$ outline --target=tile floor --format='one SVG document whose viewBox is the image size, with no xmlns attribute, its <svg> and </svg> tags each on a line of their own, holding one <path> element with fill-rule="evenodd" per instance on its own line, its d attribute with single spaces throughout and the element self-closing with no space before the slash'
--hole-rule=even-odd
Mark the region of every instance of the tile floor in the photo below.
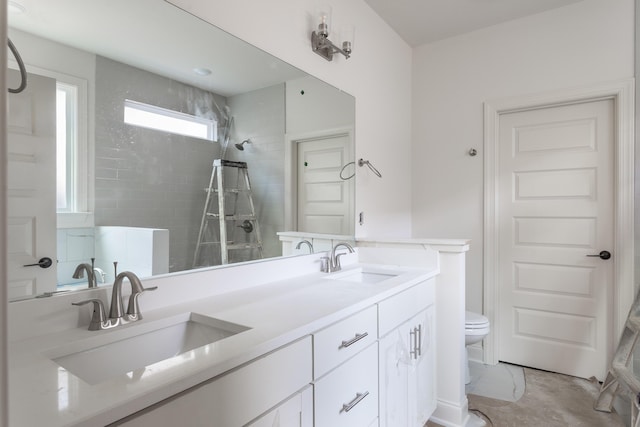
<svg viewBox="0 0 640 427">
<path fill-rule="evenodd" d="M 470 367 L 472 382 L 466 387 L 470 412 L 485 421 L 487 427 L 622 427 L 629 426 L 628 401 L 620 401 L 614 406 L 618 412 L 606 413 L 593 410 L 593 404 L 599 392 L 600 385 L 595 379 L 588 380 L 502 363 L 492 366 L 471 362 Z M 429 422 L 426 426 L 435 427 L 439 425 Z"/>
<path fill-rule="evenodd" d="M 519 366 L 501 363 L 497 365 L 486 365 L 476 362 L 470 361 L 469 366 L 472 382 L 466 386 L 466 393 L 511 402 L 516 402 L 523 396 L 525 389 L 525 381 L 523 368 Z"/>
</svg>

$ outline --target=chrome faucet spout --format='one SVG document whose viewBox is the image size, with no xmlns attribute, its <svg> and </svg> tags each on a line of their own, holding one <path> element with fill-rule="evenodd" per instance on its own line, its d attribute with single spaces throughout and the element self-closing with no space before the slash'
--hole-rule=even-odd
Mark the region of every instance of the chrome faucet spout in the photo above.
<svg viewBox="0 0 640 427">
<path fill-rule="evenodd" d="M 129 271 L 125 271 L 117 275 L 113 285 L 111 305 L 108 318 L 105 318 L 103 305 L 101 300 L 95 298 L 74 303 L 71 305 L 82 305 L 92 302 L 94 306 L 93 314 L 91 322 L 89 326 L 89 330 L 102 330 L 112 328 L 124 324 L 142 319 L 138 303 L 138 299 L 139 295 L 146 291 L 158 289 L 156 287 L 144 288 L 139 278 L 133 273 Z M 125 278 L 129 281 L 132 290 L 129 299 L 127 312 L 125 314 L 122 298 L 122 285 Z"/>
<path fill-rule="evenodd" d="M 76 279 L 84 277 L 84 273 L 86 272 L 88 284 L 88 288 L 93 288 L 97 287 L 96 279 L 95 274 L 91 265 L 87 263 L 82 263 L 77 266 L 72 277 L 72 278 Z"/>
<path fill-rule="evenodd" d="M 125 278 L 129 280 L 132 290 L 130 299 L 135 298 L 145 290 L 139 278 L 132 272 L 124 271 L 117 275 L 113 285 L 112 296 L 109 318 L 115 319 L 124 317 L 124 308 L 122 298 L 122 285 Z"/>
<path fill-rule="evenodd" d="M 95 281 L 96 281 L 96 284 L 98 280 L 98 276 L 100 278 L 100 282 L 104 284 L 105 282 L 106 273 L 102 269 L 98 267 L 94 267 L 93 269 Z"/>
<path fill-rule="evenodd" d="M 300 241 L 295 247 L 295 249 L 301 249 L 302 245 L 305 244 L 309 247 L 310 253 L 313 254 L 314 252 L 313 244 L 309 241 L 305 239 L 305 240 Z"/>
<path fill-rule="evenodd" d="M 353 247 L 349 244 L 345 242 L 338 243 L 332 248 L 331 253 L 329 260 L 329 267 L 332 272 L 339 271 L 341 270 L 340 257 L 345 253 L 336 254 L 337 248 L 343 247 L 347 249 L 350 253 L 354 253 Z"/>
</svg>

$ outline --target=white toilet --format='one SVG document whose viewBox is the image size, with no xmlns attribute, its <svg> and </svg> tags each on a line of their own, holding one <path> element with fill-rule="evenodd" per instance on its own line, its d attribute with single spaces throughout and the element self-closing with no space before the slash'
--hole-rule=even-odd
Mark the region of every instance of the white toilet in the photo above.
<svg viewBox="0 0 640 427">
<path fill-rule="evenodd" d="M 490 324 L 488 319 L 482 315 L 474 312 L 466 311 L 465 314 L 465 345 L 466 347 L 481 341 L 485 338 L 490 331 Z M 468 350 L 469 349 L 465 348 L 465 384 L 469 384 L 471 380 L 469 371 Z"/>
</svg>

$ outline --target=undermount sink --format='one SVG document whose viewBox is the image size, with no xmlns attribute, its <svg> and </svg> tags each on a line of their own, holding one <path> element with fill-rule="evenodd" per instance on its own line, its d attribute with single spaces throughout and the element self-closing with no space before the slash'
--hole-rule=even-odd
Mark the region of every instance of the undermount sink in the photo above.
<svg viewBox="0 0 640 427">
<path fill-rule="evenodd" d="M 168 319 L 124 328 L 50 351 L 46 355 L 56 363 L 81 379 L 92 385 L 185 353 L 202 346 L 218 341 L 250 329 L 246 327 L 195 313 L 185 313 Z"/>
<path fill-rule="evenodd" d="M 325 277 L 328 279 L 368 284 L 376 283 L 398 276 L 400 273 L 393 271 L 388 271 L 381 269 L 369 269 L 358 268 L 331 274 Z"/>
</svg>

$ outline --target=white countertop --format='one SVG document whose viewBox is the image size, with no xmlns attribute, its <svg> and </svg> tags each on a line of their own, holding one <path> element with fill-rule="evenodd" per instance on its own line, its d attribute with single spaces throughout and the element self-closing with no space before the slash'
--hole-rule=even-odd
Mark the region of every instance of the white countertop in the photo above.
<svg viewBox="0 0 640 427">
<path fill-rule="evenodd" d="M 155 322 L 177 314 L 193 312 L 246 326 L 252 329 L 180 355 L 95 385 L 89 385 L 49 359 L 45 354 L 65 344 L 98 337 L 114 331 L 89 331 L 82 327 L 11 343 L 9 356 L 10 398 L 10 426 L 87 426 L 106 425 L 287 344 L 393 295 L 437 274 L 437 270 L 428 271 L 398 267 L 386 267 L 402 274 L 374 284 L 366 284 L 326 279 L 327 274 L 315 273 L 146 312 L 144 310 L 144 299 L 140 302 L 144 319 L 121 328 L 133 328 L 144 323 Z M 357 264 L 344 268 L 344 271 L 363 266 Z"/>
</svg>

